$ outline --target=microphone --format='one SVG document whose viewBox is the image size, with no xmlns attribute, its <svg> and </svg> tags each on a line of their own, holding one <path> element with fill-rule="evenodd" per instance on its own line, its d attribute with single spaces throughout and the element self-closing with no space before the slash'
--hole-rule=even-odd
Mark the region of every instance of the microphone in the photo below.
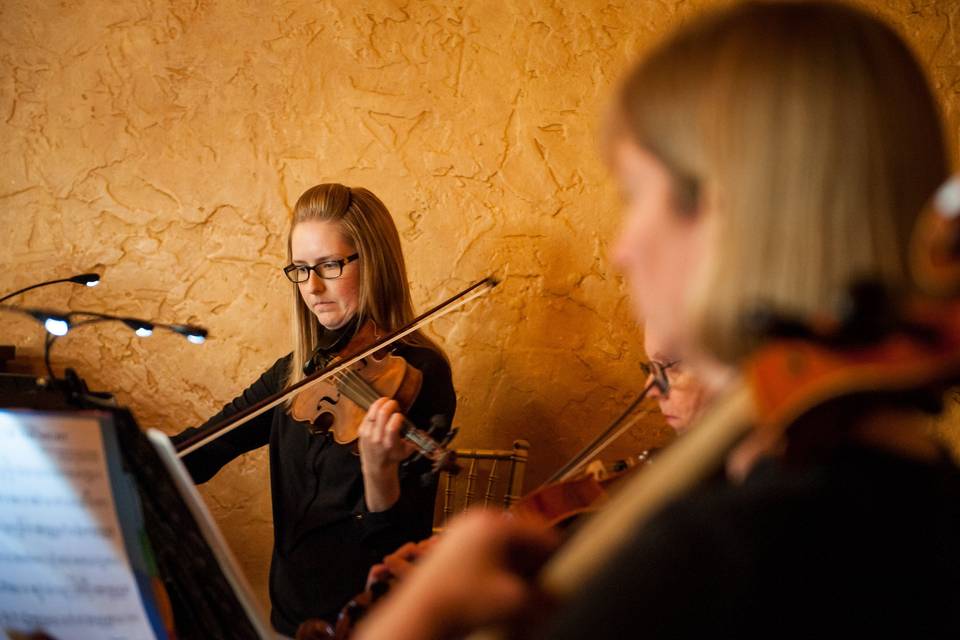
<svg viewBox="0 0 960 640">
<path fill-rule="evenodd" d="M 95 273 L 84 273 L 65 278 L 56 279 L 34 284 L 5 295 L 0 299 L 1 303 L 13 297 L 26 292 L 30 290 L 58 283 L 69 282 L 93 287 L 98 285 L 100 281 L 100 275 Z"/>
<path fill-rule="evenodd" d="M 0 303 L 0 311 L 9 311 L 29 316 L 42 325 L 47 333 L 45 340 L 44 361 L 52 382 L 57 380 L 50 363 L 50 350 L 57 338 L 64 336 L 73 329 L 82 326 L 107 322 L 117 322 L 123 324 L 141 338 L 149 337 L 159 328 L 180 335 L 192 344 L 201 344 L 205 342 L 209 334 L 207 329 L 199 325 L 163 323 L 151 320 L 91 311 L 73 311 L 63 312 L 44 309 L 13 306 Z"/>
<path fill-rule="evenodd" d="M 0 311 L 11 311 L 27 315 L 42 324 L 50 336 L 62 337 L 75 327 L 111 321 L 119 322 L 134 332 L 138 337 L 145 338 L 151 336 L 155 329 L 160 328 L 181 335 L 189 342 L 195 344 L 203 344 L 209 334 L 207 329 L 199 325 L 163 323 L 151 320 L 90 311 L 75 311 L 63 312 L 44 309 L 20 307 L 0 304 Z"/>
</svg>

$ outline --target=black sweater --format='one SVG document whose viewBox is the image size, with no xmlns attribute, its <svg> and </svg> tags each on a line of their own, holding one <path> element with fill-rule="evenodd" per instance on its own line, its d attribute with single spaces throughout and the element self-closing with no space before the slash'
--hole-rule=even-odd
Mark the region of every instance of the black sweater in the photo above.
<svg viewBox="0 0 960 640">
<path fill-rule="evenodd" d="M 201 483 L 215 475 L 220 468 L 243 453 L 269 444 L 270 469 L 274 528 L 274 543 L 270 573 L 271 621 L 279 632 L 292 636 L 303 620 L 316 617 L 332 620 L 347 601 L 363 589 L 368 569 L 403 543 L 428 537 L 431 533 L 436 482 L 423 483 L 421 477 L 430 467 L 425 461 L 401 466 L 401 498 L 388 510 L 372 514 L 366 508 L 360 462 L 354 446 L 337 444 L 331 436 L 310 436 L 304 424 L 294 421 L 281 405 L 187 456 L 184 461 L 195 481 Z M 400 345 L 395 352 L 424 373 L 422 389 L 407 416 L 417 425 L 427 427 L 433 415 L 443 415 L 449 425 L 457 405 L 449 366 L 439 354 L 427 348 Z M 291 359 L 289 355 L 275 362 L 260 378 L 201 427 L 215 424 L 283 388 Z M 173 438 L 175 443 L 197 432 L 189 428 Z"/>
</svg>

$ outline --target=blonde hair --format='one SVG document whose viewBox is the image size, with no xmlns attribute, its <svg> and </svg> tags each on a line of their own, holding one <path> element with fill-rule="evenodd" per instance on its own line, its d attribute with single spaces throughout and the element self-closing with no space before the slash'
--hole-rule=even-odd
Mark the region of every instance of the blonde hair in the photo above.
<svg viewBox="0 0 960 640">
<path fill-rule="evenodd" d="M 902 40 L 887 25 L 860 11 L 833 3 L 748 3 L 703 19 L 671 36 L 628 74 L 621 88 L 615 127 L 662 161 L 672 175 L 678 215 L 697 215 L 709 209 L 710 251 L 689 298 L 687 311 L 698 345 L 729 363 L 736 361 L 757 345 L 742 325 L 743 316 L 759 302 L 805 316 L 832 311 L 848 284 L 857 277 L 873 277 L 893 286 L 907 286 L 907 244 L 918 212 L 949 170 L 937 106 L 919 66 Z"/>
<path fill-rule="evenodd" d="M 371 319 L 383 333 L 388 333 L 407 325 L 414 317 L 404 258 L 398 232 L 391 216 L 383 202 L 367 189 L 328 183 L 314 186 L 300 196 L 293 209 L 287 245 L 288 262 L 292 260 L 291 236 L 296 225 L 305 221 L 326 221 L 336 223 L 345 239 L 351 243 L 359 255 L 358 265 L 361 271 L 358 307 L 359 324 Z M 313 353 L 323 329 L 316 317 L 304 302 L 296 284 L 291 284 L 293 305 L 292 324 L 294 349 L 288 379 L 289 385 L 303 378 L 303 366 Z M 403 340 L 407 344 L 428 347 L 444 355 L 439 346 L 418 331 Z"/>
</svg>

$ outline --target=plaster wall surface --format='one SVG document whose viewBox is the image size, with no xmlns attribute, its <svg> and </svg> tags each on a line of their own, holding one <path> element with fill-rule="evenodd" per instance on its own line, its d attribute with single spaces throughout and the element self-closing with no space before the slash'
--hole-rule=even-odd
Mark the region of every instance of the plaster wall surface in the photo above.
<svg viewBox="0 0 960 640">
<path fill-rule="evenodd" d="M 94 388 L 111 390 L 144 424 L 173 432 L 204 420 L 289 349 L 288 304 L 291 286 L 282 277 L 288 212 L 301 191 L 321 181 L 367 186 L 387 203 L 401 232 L 416 304 L 421 310 L 488 273 L 503 279 L 495 294 L 434 324 L 430 331 L 450 354 L 459 396 L 459 447 L 507 448 L 519 436 L 532 441 L 527 487 L 543 479 L 610 421 L 641 386 L 642 337 L 631 318 L 625 287 L 606 259 L 618 224 L 618 199 L 597 151 L 598 124 L 612 86 L 631 61 L 671 28 L 723 1 L 517 0 L 467 2 L 175 0 L 29 2 L 6 0 L 0 5 L 0 291 L 67 274 L 98 269 L 105 279 L 96 290 L 63 285 L 31 293 L 25 304 L 62 309 L 88 309 L 206 325 L 212 338 L 200 347 L 159 332 L 145 341 L 114 325 L 86 328 L 57 343 L 53 363 L 76 368 Z M 924 64 L 941 100 L 954 155 L 960 144 L 960 5 L 950 0 L 857 2 L 887 19 L 908 39 Z M 256 451 L 229 465 L 202 491 L 263 598 L 272 536 L 266 451 Z M 2 337 L 35 364 L 42 354 L 42 330 L 29 320 L 5 314 Z M 668 443 L 670 432 L 653 414 L 639 423 L 609 458 Z"/>
</svg>

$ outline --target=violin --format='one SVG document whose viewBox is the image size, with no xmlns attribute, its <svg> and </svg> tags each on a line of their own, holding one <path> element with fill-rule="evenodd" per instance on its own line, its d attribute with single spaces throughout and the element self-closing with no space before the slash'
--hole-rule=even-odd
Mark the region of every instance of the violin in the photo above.
<svg viewBox="0 0 960 640">
<path fill-rule="evenodd" d="M 653 452 L 648 449 L 634 456 L 623 460 L 619 460 L 610 465 L 597 460 L 586 466 L 581 473 L 557 482 L 547 483 L 524 496 L 510 508 L 510 512 L 519 515 L 531 515 L 543 521 L 547 527 L 561 529 L 579 516 L 602 508 L 606 503 L 613 488 L 642 466 L 650 462 Z"/>
<path fill-rule="evenodd" d="M 406 413 L 416 399 L 422 384 L 422 373 L 399 356 L 386 350 L 381 350 L 362 358 L 353 365 L 300 393 L 291 404 L 289 413 L 295 420 L 307 423 L 311 434 L 331 434 L 338 444 L 350 444 L 358 439 L 359 428 L 371 404 L 380 397 L 390 397 L 398 402 L 402 413 Z M 403 439 L 413 444 L 420 455 L 432 461 L 435 469 L 455 473 L 460 469 L 455 460 L 455 452 L 446 448 L 428 433 L 419 429 L 404 416 L 400 434 Z M 334 354 L 320 347 L 307 366 L 311 368 L 332 366 L 364 351 L 381 337 L 375 323 L 367 320 L 356 332 L 340 353 Z M 440 425 L 434 424 L 431 431 Z"/>
<path fill-rule="evenodd" d="M 499 283 L 489 276 L 475 283 L 417 317 L 407 325 L 362 347 L 360 352 L 341 356 L 327 366 L 222 422 L 209 427 L 175 444 L 177 455 L 181 458 L 204 446 L 279 405 L 291 398 L 346 372 L 350 367 L 377 353 L 384 353 L 387 347 L 409 335 L 436 319 L 442 317 L 472 300 L 489 292 Z M 420 452 L 430 458 L 435 464 L 452 466 L 453 460 L 443 446 L 429 438 L 424 438 L 424 433 L 418 430 L 414 431 L 408 429 L 407 439 L 418 445 Z"/>
</svg>

